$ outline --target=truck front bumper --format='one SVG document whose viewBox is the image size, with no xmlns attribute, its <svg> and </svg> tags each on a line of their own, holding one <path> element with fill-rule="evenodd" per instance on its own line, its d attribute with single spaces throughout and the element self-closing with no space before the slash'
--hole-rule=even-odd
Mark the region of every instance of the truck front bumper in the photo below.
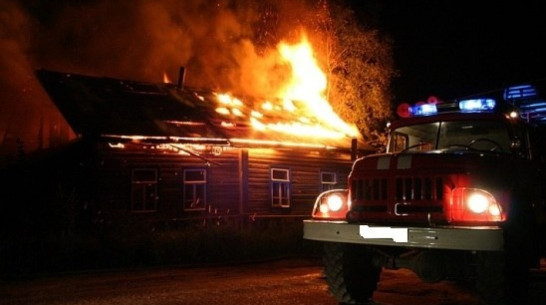
<svg viewBox="0 0 546 305">
<path fill-rule="evenodd" d="M 503 250 L 503 230 L 497 226 L 477 227 L 463 227 L 459 226 L 441 227 L 410 227 L 394 226 L 390 227 L 371 224 L 351 224 L 344 221 L 304 220 L 304 231 L 303 238 L 310 240 L 384 246 L 410 247 L 439 249 L 462 250 L 489 251 L 499 251 Z"/>
</svg>

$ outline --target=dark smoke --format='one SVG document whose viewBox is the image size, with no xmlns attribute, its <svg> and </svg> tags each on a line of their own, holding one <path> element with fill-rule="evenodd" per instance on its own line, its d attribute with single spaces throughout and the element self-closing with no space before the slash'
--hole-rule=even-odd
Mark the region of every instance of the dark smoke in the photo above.
<svg viewBox="0 0 546 305">
<path fill-rule="evenodd" d="M 65 133 L 65 138 L 68 137 L 68 128 L 53 104 L 44 93 L 34 75 L 34 69 L 31 58 L 27 53 L 32 46 L 31 33 L 32 21 L 23 9 L 11 1 L 2 1 L 0 5 L 0 97 L 0 157 L 0 163 L 22 157 L 26 153 L 35 149 L 48 147 L 54 135 Z"/>
</svg>

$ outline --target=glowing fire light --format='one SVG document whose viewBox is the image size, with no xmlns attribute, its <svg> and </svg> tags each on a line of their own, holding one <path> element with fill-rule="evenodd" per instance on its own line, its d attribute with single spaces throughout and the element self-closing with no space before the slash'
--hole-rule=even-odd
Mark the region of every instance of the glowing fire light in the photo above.
<svg viewBox="0 0 546 305">
<path fill-rule="evenodd" d="M 228 111 L 230 110 L 224 107 L 218 107 L 217 109 L 216 107 L 216 112 L 217 112 L 221 114 L 228 115 L 232 112 Z"/>
<path fill-rule="evenodd" d="M 262 118 L 263 116 L 263 114 L 262 113 L 258 111 L 252 110 L 251 115 L 253 117 L 258 118 Z"/>
<path fill-rule="evenodd" d="M 235 124 L 234 123 L 222 121 L 221 124 L 221 126 L 227 128 L 231 128 L 235 127 Z"/>
<path fill-rule="evenodd" d="M 172 83 L 172 82 L 166 72 L 164 72 L 163 75 L 163 83 Z"/>
<path fill-rule="evenodd" d="M 244 116 L 244 115 L 241 110 L 237 109 L 238 108 L 233 108 L 232 111 L 233 114 L 240 117 Z"/>
<path fill-rule="evenodd" d="M 237 98 L 224 93 L 225 94 L 216 94 L 217 97 L 219 101 L 223 104 L 237 106 L 241 106 L 243 105 L 242 101 Z"/>
<path fill-rule="evenodd" d="M 327 81 L 326 76 L 320 68 L 313 53 L 313 49 L 304 35 L 300 43 L 292 46 L 285 43 L 279 44 L 279 50 L 283 58 L 290 63 L 293 73 L 291 83 L 285 89 L 282 95 L 292 100 L 296 100 L 304 102 L 308 110 L 310 110 L 320 122 L 332 129 L 355 138 L 358 134 L 356 127 L 345 123 L 333 110 L 330 104 L 324 97 L 324 93 L 327 87 Z"/>
<path fill-rule="evenodd" d="M 345 122 L 334 112 L 331 106 L 324 96 L 327 86 L 327 79 L 325 73 L 321 70 L 313 53 L 313 49 L 304 35 L 298 44 L 292 45 L 283 42 L 278 45 L 279 57 L 290 66 L 292 73 L 282 88 L 277 94 L 277 100 L 267 100 L 259 105 L 252 105 L 256 109 L 251 109 L 240 100 L 226 93 L 215 94 L 219 104 L 215 111 L 223 115 L 233 115 L 243 118 L 248 117 L 251 126 L 255 129 L 261 131 L 273 131 L 293 135 L 317 138 L 341 139 L 345 137 L 357 138 L 359 134 L 356 127 Z M 291 119 L 285 120 L 288 115 Z M 274 117 L 275 122 L 270 122 Z"/>
<path fill-rule="evenodd" d="M 275 109 L 274 108 L 273 104 L 269 101 L 267 101 L 262 104 L 262 109 L 271 111 L 271 110 Z"/>
</svg>

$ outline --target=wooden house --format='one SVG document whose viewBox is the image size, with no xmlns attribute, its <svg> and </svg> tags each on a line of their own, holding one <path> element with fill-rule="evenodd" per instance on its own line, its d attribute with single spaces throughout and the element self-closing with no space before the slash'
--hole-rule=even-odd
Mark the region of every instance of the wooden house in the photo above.
<svg viewBox="0 0 546 305">
<path fill-rule="evenodd" d="M 238 99 L 210 91 L 185 88 L 182 84 L 150 83 L 73 74 L 38 69 L 37 75 L 43 86 L 78 137 L 75 162 L 80 171 L 75 179 L 82 179 L 78 196 L 93 206 L 94 211 L 110 217 L 126 217 L 151 221 L 171 221 L 219 217 L 251 220 L 276 217 L 305 217 L 309 215 L 317 195 L 324 190 L 346 187 L 346 180 L 355 156 L 363 153 L 363 143 L 349 137 L 313 137 L 298 135 L 297 129 L 287 133 L 276 130 L 274 126 L 282 126 L 276 119 L 297 120 L 293 115 L 281 110 L 276 113 L 257 113 L 252 107 L 258 100 L 246 96 Z M 277 122 L 271 127 L 265 126 L 269 122 Z"/>
</svg>

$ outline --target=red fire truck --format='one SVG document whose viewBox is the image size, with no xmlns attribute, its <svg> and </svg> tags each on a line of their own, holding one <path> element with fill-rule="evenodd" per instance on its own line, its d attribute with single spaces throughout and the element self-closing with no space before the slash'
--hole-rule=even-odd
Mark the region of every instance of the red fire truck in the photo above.
<svg viewBox="0 0 546 305">
<path fill-rule="evenodd" d="M 477 98 L 438 103 L 433 97 L 427 102 L 397 107 L 400 118 L 388 125 L 388 143 L 386 152 L 364 156 L 355 160 L 348 178 L 348 189 L 331 190 L 323 193 L 316 199 L 311 219 L 304 220 L 304 239 L 323 242 L 325 273 L 331 294 L 342 304 L 365 304 L 371 300 L 383 268 L 407 268 L 415 272 L 423 281 L 430 282 L 449 280 L 472 283 L 486 304 L 525 304 L 529 269 L 540 267 L 540 259 L 546 256 L 546 181 L 544 173 L 545 139 L 542 122 L 546 122 L 546 102 L 538 98 L 536 87 L 525 85 L 508 88 L 504 93 L 503 99 Z"/>
</svg>

